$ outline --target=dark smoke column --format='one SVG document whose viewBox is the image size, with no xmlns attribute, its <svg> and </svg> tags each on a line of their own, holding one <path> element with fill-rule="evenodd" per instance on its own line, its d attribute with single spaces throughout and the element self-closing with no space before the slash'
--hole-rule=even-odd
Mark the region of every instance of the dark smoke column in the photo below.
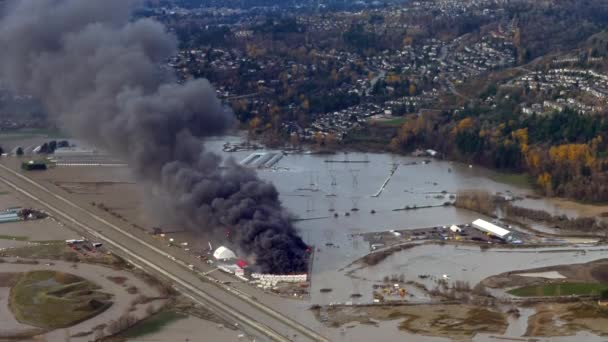
<svg viewBox="0 0 608 342">
<path fill-rule="evenodd" d="M 147 19 L 131 21 L 130 16 L 136 0 L 19 0 L 6 2 L 2 9 L 0 24 L 0 78 L 16 91 L 30 94 L 40 99 L 54 119 L 76 136 L 119 155 L 128 161 L 141 181 L 153 188 L 166 213 L 175 223 L 211 236 L 223 236 L 229 228 L 232 241 L 240 252 L 255 261 L 262 272 L 285 273 L 306 271 L 306 246 L 297 234 L 280 202 L 274 186 L 259 179 L 253 172 L 228 161 L 226 168 L 220 170 L 221 157 L 205 151 L 203 141 L 208 137 L 221 134 L 233 126 L 234 116 L 217 100 L 214 90 L 206 80 L 194 80 L 178 86 L 172 73 L 160 67 L 176 50 L 176 41 L 159 22 Z"/>
</svg>

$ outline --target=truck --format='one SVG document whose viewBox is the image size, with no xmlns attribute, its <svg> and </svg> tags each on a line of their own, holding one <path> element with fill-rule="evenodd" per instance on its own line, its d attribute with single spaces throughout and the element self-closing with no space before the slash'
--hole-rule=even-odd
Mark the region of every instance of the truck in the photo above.
<svg viewBox="0 0 608 342">
<path fill-rule="evenodd" d="M 27 162 L 23 162 L 21 165 L 21 168 L 26 171 L 42 171 L 47 170 L 47 164 L 43 162 L 31 160 Z"/>
</svg>

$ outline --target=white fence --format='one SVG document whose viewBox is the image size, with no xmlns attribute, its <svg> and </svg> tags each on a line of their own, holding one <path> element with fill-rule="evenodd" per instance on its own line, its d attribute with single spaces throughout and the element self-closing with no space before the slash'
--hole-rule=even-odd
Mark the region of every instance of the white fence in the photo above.
<svg viewBox="0 0 608 342">
<path fill-rule="evenodd" d="M 263 282 L 269 282 L 274 283 L 283 282 L 298 283 L 307 281 L 307 274 L 285 275 L 261 274 L 257 273 L 253 273 L 251 278 L 257 279 Z"/>
</svg>

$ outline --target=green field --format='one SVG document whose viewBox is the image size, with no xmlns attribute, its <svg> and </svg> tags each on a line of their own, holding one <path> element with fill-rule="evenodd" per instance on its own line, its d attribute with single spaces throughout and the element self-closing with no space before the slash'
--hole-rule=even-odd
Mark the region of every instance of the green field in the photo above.
<svg viewBox="0 0 608 342">
<path fill-rule="evenodd" d="M 28 241 L 29 239 L 28 237 L 24 236 L 18 236 L 4 235 L 0 235 L 0 240 L 7 240 L 24 241 Z"/>
<path fill-rule="evenodd" d="M 406 121 L 408 119 L 404 116 L 405 117 L 399 117 L 391 119 L 381 120 L 375 120 L 374 123 L 381 126 L 392 126 L 399 127 L 403 125 Z"/>
<path fill-rule="evenodd" d="M 187 315 L 170 310 L 163 310 L 156 314 L 148 318 L 147 318 L 121 334 L 122 337 L 127 338 L 137 338 L 158 332 L 162 330 L 162 328 L 168 325 L 173 322 L 187 317 Z"/>
<path fill-rule="evenodd" d="M 67 327 L 92 317 L 106 310 L 112 304 L 109 300 L 111 296 L 97 291 L 96 285 L 79 277 L 69 274 L 51 271 L 33 271 L 21 275 L 15 285 L 10 290 L 10 307 L 18 321 L 38 327 L 48 329 Z"/>
<path fill-rule="evenodd" d="M 598 295 L 603 291 L 608 289 L 608 284 L 592 283 L 563 283 L 559 284 L 551 284 L 521 287 L 508 291 L 509 294 L 520 297 L 529 297 L 552 296 L 586 295 Z"/>
<path fill-rule="evenodd" d="M 532 178 L 528 174 L 506 173 L 499 173 L 492 177 L 495 181 L 506 184 L 527 188 L 531 188 L 534 183 Z"/>
<path fill-rule="evenodd" d="M 61 259 L 67 251 L 66 252 L 66 247 L 65 242 L 61 241 L 55 242 L 49 242 L 41 243 L 38 245 L 27 246 L 9 249 L 0 252 L 0 256 L 13 257 L 29 258 L 52 259 Z"/>
</svg>

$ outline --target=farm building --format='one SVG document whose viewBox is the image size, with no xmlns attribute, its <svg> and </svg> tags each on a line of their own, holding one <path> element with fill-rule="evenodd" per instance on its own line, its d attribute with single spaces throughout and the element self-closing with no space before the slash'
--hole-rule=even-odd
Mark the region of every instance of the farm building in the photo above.
<svg viewBox="0 0 608 342">
<path fill-rule="evenodd" d="M 0 223 L 16 222 L 17 221 L 21 220 L 21 218 L 18 213 L 19 212 L 4 212 L 0 214 Z"/>
<path fill-rule="evenodd" d="M 512 232 L 482 219 L 476 219 L 472 224 L 472 226 L 484 232 L 495 236 L 499 238 L 504 239 Z"/>
</svg>

